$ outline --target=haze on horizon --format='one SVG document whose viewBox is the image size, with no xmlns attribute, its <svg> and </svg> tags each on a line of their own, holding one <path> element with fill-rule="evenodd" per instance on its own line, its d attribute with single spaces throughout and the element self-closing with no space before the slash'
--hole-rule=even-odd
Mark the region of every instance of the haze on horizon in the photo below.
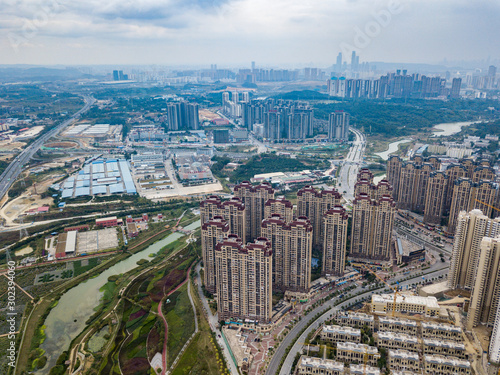
<svg viewBox="0 0 500 375">
<path fill-rule="evenodd" d="M 457 0 L 341 0 L 335 1 L 313 0 L 308 1 L 290 0 L 123 0 L 98 1 L 94 0 L 0 0 L 3 9 L 0 16 L 2 64 L 90 65 L 103 64 L 160 64 L 164 65 L 241 64 L 256 61 L 260 64 L 329 66 L 334 63 L 338 52 L 344 49 L 344 60 L 350 61 L 350 56 L 346 56 L 346 46 L 353 46 L 363 61 L 378 61 L 436 63 L 446 60 L 500 60 L 499 38 L 500 32 L 500 2 Z M 370 24 L 373 35 L 362 43 L 356 42 L 357 29 L 365 31 Z M 377 19 L 376 14 L 387 14 L 391 16 Z"/>
</svg>

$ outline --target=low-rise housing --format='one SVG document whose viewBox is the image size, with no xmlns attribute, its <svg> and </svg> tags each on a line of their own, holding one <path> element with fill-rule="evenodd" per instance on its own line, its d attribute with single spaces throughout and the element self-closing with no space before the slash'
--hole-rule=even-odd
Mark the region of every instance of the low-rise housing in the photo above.
<svg viewBox="0 0 500 375">
<path fill-rule="evenodd" d="M 377 332 L 377 345 L 384 348 L 389 349 L 404 349 L 412 351 L 418 351 L 418 339 L 416 336 L 408 335 L 403 333 L 383 332 Z"/>
<path fill-rule="evenodd" d="M 459 342 L 447 340 L 429 339 L 423 338 L 423 350 L 424 354 L 440 354 L 446 356 L 452 356 L 464 359 L 467 357 L 465 345 Z"/>
<path fill-rule="evenodd" d="M 373 332 L 374 326 L 374 316 L 368 314 L 353 312 L 340 312 L 336 317 L 337 322 L 345 326 L 360 327 L 368 326 Z"/>
<path fill-rule="evenodd" d="M 388 350 L 388 365 L 392 371 L 397 370 L 409 370 L 413 371 L 418 372 L 420 365 L 419 356 L 417 352 L 412 352 L 404 350 Z"/>
<path fill-rule="evenodd" d="M 337 360 L 346 363 L 363 363 L 365 355 L 367 355 L 367 364 L 374 366 L 376 366 L 380 355 L 377 348 L 369 345 L 350 342 L 337 342 Z"/>
<path fill-rule="evenodd" d="M 299 360 L 297 366 L 296 375 L 307 375 L 311 374 L 332 375 L 344 375 L 344 365 L 343 363 L 332 360 L 306 356 L 302 355 Z"/>
<path fill-rule="evenodd" d="M 378 368 L 369 366 L 365 366 L 362 364 L 359 365 L 351 364 L 349 370 L 351 375 L 380 375 L 380 371 Z"/>
<path fill-rule="evenodd" d="M 424 338 L 447 339 L 445 340 L 462 341 L 463 339 L 462 328 L 460 327 L 449 324 L 438 323 L 428 322 L 421 322 L 422 330 L 422 337 Z"/>
<path fill-rule="evenodd" d="M 471 366 L 469 361 L 451 357 L 446 357 L 439 355 L 424 355 L 424 372 L 428 374 L 453 375 L 458 374 L 462 375 L 466 375 L 471 374 Z"/>
<path fill-rule="evenodd" d="M 321 340 L 328 341 L 333 343 L 340 342 L 360 342 L 361 337 L 361 333 L 360 329 L 345 326 L 333 325 L 325 325 L 322 329 L 320 335 Z"/>
<path fill-rule="evenodd" d="M 403 295 L 396 296 L 395 309 L 398 312 L 412 314 L 421 314 L 432 317 L 439 315 L 440 309 L 436 298 L 431 296 L 427 297 Z M 393 311 L 394 299 L 394 294 L 384 294 L 380 295 L 374 294 L 372 296 L 372 300 L 371 304 L 373 313 L 387 313 Z"/>
<path fill-rule="evenodd" d="M 418 325 L 416 321 L 407 319 L 386 317 L 379 317 L 379 330 L 384 331 L 388 331 L 400 333 L 405 333 L 413 335 L 418 335 Z"/>
</svg>

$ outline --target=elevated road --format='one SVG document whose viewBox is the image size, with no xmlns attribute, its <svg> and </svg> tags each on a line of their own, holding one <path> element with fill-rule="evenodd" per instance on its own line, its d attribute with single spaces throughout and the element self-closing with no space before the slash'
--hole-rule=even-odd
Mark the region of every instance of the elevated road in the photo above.
<svg viewBox="0 0 500 375">
<path fill-rule="evenodd" d="M 81 109 L 65 121 L 41 136 L 23 150 L 9 165 L 0 177 L 0 199 L 3 197 L 22 171 L 23 167 L 40 148 L 44 143 L 52 137 L 57 135 L 62 130 L 71 124 L 75 121 L 94 104 L 95 100 L 93 97 L 86 96 L 84 97 L 85 105 Z"/>
</svg>

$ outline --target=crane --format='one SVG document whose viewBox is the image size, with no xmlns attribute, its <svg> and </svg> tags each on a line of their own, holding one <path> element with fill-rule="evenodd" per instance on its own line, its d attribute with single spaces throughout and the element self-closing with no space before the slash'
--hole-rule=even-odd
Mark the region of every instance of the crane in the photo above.
<svg viewBox="0 0 500 375">
<path fill-rule="evenodd" d="M 396 288 L 395 288 L 387 283 L 386 281 L 379 276 L 372 270 L 369 268 L 364 264 L 360 265 L 368 272 L 372 273 L 374 276 L 387 286 L 394 291 L 394 298 L 392 312 L 392 317 L 396 316 L 395 315 L 396 307 L 396 303 L 397 297 L 399 294 L 399 289 L 396 285 Z"/>
<path fill-rule="evenodd" d="M 495 207 L 489 204 L 477 199 L 474 200 L 482 204 L 495 210 L 500 211 L 500 208 Z"/>
</svg>

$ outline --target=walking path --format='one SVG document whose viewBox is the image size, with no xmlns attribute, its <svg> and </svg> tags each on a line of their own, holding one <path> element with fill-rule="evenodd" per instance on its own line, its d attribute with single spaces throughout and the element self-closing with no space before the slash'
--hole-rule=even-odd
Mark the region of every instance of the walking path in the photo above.
<svg viewBox="0 0 500 375">
<path fill-rule="evenodd" d="M 161 374 L 166 375 L 167 361 L 166 357 L 167 351 L 168 326 L 168 325 L 165 317 L 163 313 L 162 308 L 164 300 L 175 292 L 187 282 L 189 281 L 189 277 L 191 269 L 191 265 L 189 269 L 188 268 L 186 279 L 175 288 L 166 295 L 164 293 L 164 296 L 160 302 L 158 306 L 158 314 L 162 319 L 165 327 L 164 342 L 162 354 L 162 370 Z M 192 303 L 191 297 L 189 293 L 189 287 L 188 289 L 188 294 Z M 198 327 L 197 320 L 196 319 L 196 332 Z M 195 312 L 195 318 L 196 316 L 196 310 Z M 164 289 L 165 291 L 165 284 Z M 193 307 L 194 309 L 194 304 Z"/>
</svg>

